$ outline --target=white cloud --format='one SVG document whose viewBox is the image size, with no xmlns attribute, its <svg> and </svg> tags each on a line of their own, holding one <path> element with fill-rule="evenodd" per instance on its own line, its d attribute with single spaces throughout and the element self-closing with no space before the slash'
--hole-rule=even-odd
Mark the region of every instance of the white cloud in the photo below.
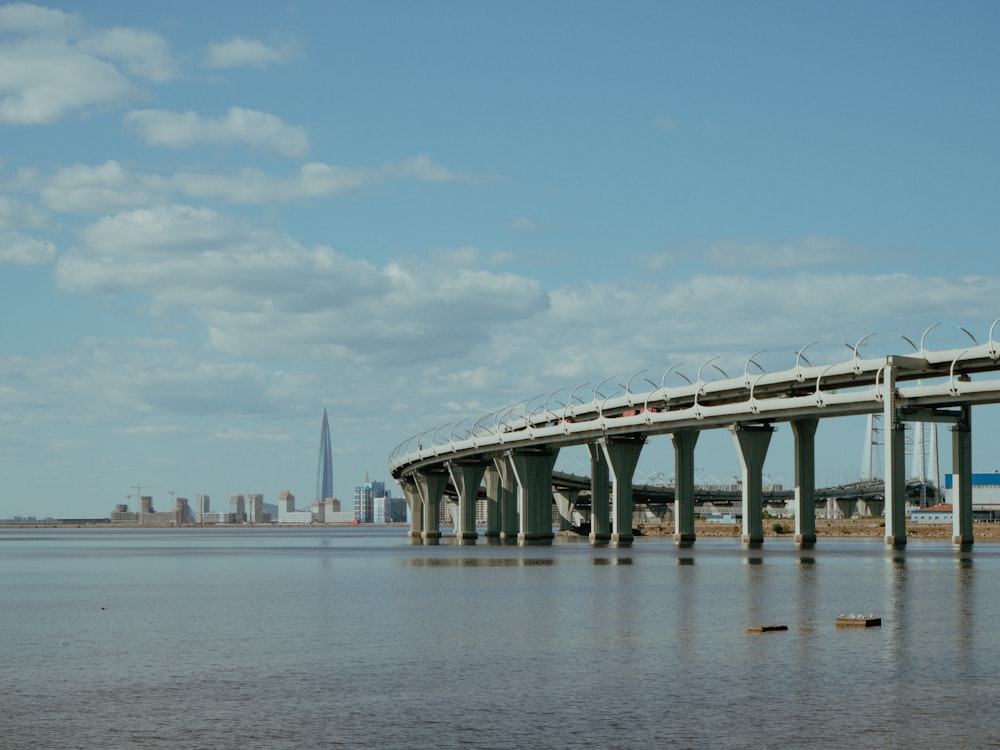
<svg viewBox="0 0 1000 750">
<path fill-rule="evenodd" d="M 771 370 L 794 366 L 794 350 L 816 340 L 820 342 L 813 350 L 821 361 L 847 359 L 845 341 L 853 343 L 873 330 L 879 331 L 870 346 L 889 352 L 906 353 L 899 333 L 918 339 L 921 331 L 936 320 L 954 320 L 958 310 L 965 320 L 992 321 L 996 316 L 996 299 L 1000 298 L 1000 279 L 990 277 L 922 278 L 910 275 L 813 274 L 780 279 L 711 274 L 669 284 L 640 281 L 587 284 L 550 290 L 551 309 L 529 320 L 513 321 L 493 338 L 491 363 L 509 379 L 533 379 L 538 390 L 552 385 L 553 379 L 569 388 L 580 382 L 613 375 L 622 381 L 643 366 L 654 369 L 684 361 L 683 372 L 693 379 L 706 359 L 720 354 L 719 364 L 731 374 L 742 371 L 747 356 L 762 348 L 769 351 L 759 359 Z M 964 345 L 956 324 L 937 331 L 931 349 Z"/>
<path fill-rule="evenodd" d="M 647 273 L 661 273 L 673 267 L 677 264 L 677 258 L 674 252 L 664 251 L 664 252 L 635 256 L 635 262 L 640 269 Z"/>
<path fill-rule="evenodd" d="M 11 230 L 21 228 L 41 228 L 47 225 L 47 218 L 44 212 L 39 208 L 17 200 L 0 195 L 0 230 Z"/>
<path fill-rule="evenodd" d="M 132 76 L 159 83 L 175 78 L 177 68 L 166 41 L 154 32 L 120 27 L 93 31 L 86 30 L 79 17 L 42 7 L 21 3 L 0 7 L 0 39 L 7 37 L 0 45 L 0 122 L 23 125 L 52 123 L 76 112 L 86 112 L 93 108 L 119 105 L 144 95 L 128 76 Z"/>
<path fill-rule="evenodd" d="M 127 208 L 144 206 L 163 201 L 169 190 L 168 181 L 155 175 L 143 175 L 127 170 L 117 161 L 108 161 L 100 165 L 92 166 L 79 164 L 61 169 L 44 182 L 33 176 L 25 175 L 22 181 L 25 187 L 32 183 L 46 205 L 55 211 L 84 214 L 94 214 L 114 212 Z"/>
<path fill-rule="evenodd" d="M 778 270 L 794 269 L 839 264 L 862 257 L 862 249 L 838 239 L 816 236 L 808 236 L 794 241 L 781 243 L 765 242 L 720 242 L 704 249 L 705 260 L 715 267 L 729 271 Z"/>
<path fill-rule="evenodd" d="M 51 263 L 55 256 L 55 246 L 51 242 L 16 232 L 0 233 L 0 267 L 7 265 L 24 266 Z"/>
<path fill-rule="evenodd" d="M 111 64 L 75 49 L 60 41 L 38 39 L 32 41 L 0 45 L 0 122 L 15 124 L 48 124 L 60 119 L 75 111 L 84 110 L 90 107 L 120 104 L 139 95 L 139 90 Z"/>
<path fill-rule="evenodd" d="M 274 175 L 249 167 L 228 174 L 188 172 L 184 171 L 171 175 L 145 174 L 128 169 L 119 162 L 111 160 L 95 166 L 78 164 L 60 169 L 48 177 L 39 174 L 37 170 L 20 170 L 10 186 L 18 191 L 37 193 L 46 206 L 56 211 L 83 214 L 107 214 L 129 209 L 166 203 L 172 195 L 242 204 L 285 202 L 341 194 L 385 181 L 420 177 L 398 164 L 384 164 L 377 167 L 349 167 L 319 163 L 306 163 L 291 175 Z M 3 208 L 0 204 L 0 223 L 3 219 Z"/>
<path fill-rule="evenodd" d="M 149 144 L 179 149 L 203 145 L 225 145 L 241 143 L 290 157 L 299 157 L 305 154 L 309 145 L 308 136 L 303 128 L 288 125 L 276 116 L 250 109 L 234 107 L 221 119 L 203 117 L 193 112 L 179 113 L 162 110 L 134 110 L 125 115 L 125 124 L 134 130 Z"/>
<path fill-rule="evenodd" d="M 216 68 L 224 68 L 246 66 L 262 68 L 287 62 L 295 52 L 295 46 L 291 43 L 286 43 L 279 46 L 272 46 L 258 40 L 236 36 L 221 42 L 215 42 L 209 45 L 205 61 L 206 66 Z"/>
<path fill-rule="evenodd" d="M 126 212 L 103 219 L 80 232 L 83 245 L 64 254 L 56 265 L 56 282 L 67 291 L 100 295 L 145 294 L 154 312 L 188 310 L 203 322 L 214 347 L 234 354 L 313 358 L 334 357 L 362 361 L 386 361 L 400 355 L 411 360 L 461 357 L 472 347 L 487 343 L 496 329 L 546 309 L 547 294 L 536 281 L 511 274 L 495 273 L 479 269 L 477 252 L 459 251 L 466 263 L 457 267 L 451 260 L 398 262 L 383 269 L 347 257 L 327 247 L 304 248 L 292 239 L 203 208 L 168 206 Z"/>
<path fill-rule="evenodd" d="M 291 201 L 320 196 L 334 195 L 358 189 L 380 180 L 383 173 L 380 169 L 357 167 L 344 167 L 319 163 L 309 163 L 302 166 L 297 173 L 287 177 L 271 175 L 256 169 L 247 168 L 231 174 L 207 174 L 184 172 L 175 175 L 172 181 L 178 192 L 191 197 L 225 200 L 234 203 L 264 203 L 278 201 Z"/>
<path fill-rule="evenodd" d="M 429 156 L 421 154 L 390 168 L 403 177 L 415 178 L 423 181 L 442 182 L 451 182 L 466 179 L 439 164 L 435 163 Z"/>
<path fill-rule="evenodd" d="M 0 6 L 0 34 L 32 34 L 62 36 L 69 36 L 78 32 L 82 25 L 78 16 L 57 10 L 22 2 Z"/>
<path fill-rule="evenodd" d="M 532 232 L 537 231 L 540 227 L 535 221 L 527 217 L 522 216 L 514 219 L 511 223 L 511 228 L 517 231 L 526 232 Z"/>
<path fill-rule="evenodd" d="M 170 52 L 168 43 L 158 34 L 148 31 L 119 27 L 101 31 L 79 41 L 78 49 L 96 56 L 121 62 L 130 74 L 153 82 L 162 83 L 173 79 L 177 73 L 177 67 Z"/>
</svg>

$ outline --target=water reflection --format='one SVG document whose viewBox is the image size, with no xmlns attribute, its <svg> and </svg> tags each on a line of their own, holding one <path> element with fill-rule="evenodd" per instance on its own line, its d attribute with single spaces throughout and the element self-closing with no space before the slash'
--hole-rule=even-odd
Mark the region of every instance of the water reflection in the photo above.
<svg viewBox="0 0 1000 750">
<path fill-rule="evenodd" d="M 958 636 L 959 655 L 968 664 L 972 663 L 975 650 L 975 570 L 972 557 L 963 552 L 956 561 L 955 595 L 956 599 L 955 607 Z"/>
<path fill-rule="evenodd" d="M 451 568 L 456 567 L 513 567 L 554 566 L 557 562 L 551 558 L 463 558 L 421 558 L 405 559 L 401 561 L 404 566 L 411 567 Z"/>
<path fill-rule="evenodd" d="M 610 558 L 598 557 L 593 559 L 593 564 L 596 566 L 629 566 L 633 564 L 633 561 L 631 557 L 619 558 Z"/>
</svg>

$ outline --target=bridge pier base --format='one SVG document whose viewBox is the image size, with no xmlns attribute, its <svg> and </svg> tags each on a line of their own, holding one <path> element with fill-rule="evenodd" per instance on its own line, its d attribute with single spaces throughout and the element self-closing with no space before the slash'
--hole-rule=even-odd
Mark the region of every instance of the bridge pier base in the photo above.
<svg viewBox="0 0 1000 750">
<path fill-rule="evenodd" d="M 409 528 L 408 537 L 413 541 L 417 541 L 421 539 L 423 528 L 423 515 L 422 502 L 419 491 L 414 481 L 409 477 L 405 477 L 400 483 L 409 511 Z"/>
<path fill-rule="evenodd" d="M 610 529 L 609 470 L 606 457 L 599 443 L 591 443 L 587 446 L 591 461 L 591 531 L 588 538 L 593 543 L 607 543 L 611 537 Z"/>
<path fill-rule="evenodd" d="M 458 511 L 456 515 L 455 531 L 454 536 L 463 542 L 474 542 L 478 537 L 476 526 L 476 502 L 479 490 L 486 467 L 485 463 L 478 461 L 447 461 L 447 467 L 458 496 Z"/>
<path fill-rule="evenodd" d="M 795 471 L 795 494 L 794 498 L 795 516 L 795 543 L 801 547 L 810 547 L 816 544 L 815 483 L 815 434 L 819 421 L 817 417 L 791 420 L 791 427 L 794 435 L 795 451 L 794 467 Z"/>
<path fill-rule="evenodd" d="M 953 516 L 953 543 L 965 547 L 970 547 L 974 543 L 972 504 L 972 453 L 971 406 L 967 404 L 961 407 L 961 419 L 951 427 L 952 436 L 953 494 L 952 508 Z"/>
<path fill-rule="evenodd" d="M 740 455 L 743 472 L 742 491 L 743 543 L 754 548 L 763 544 L 762 490 L 763 464 L 774 429 L 769 425 L 742 425 L 733 426 L 732 431 Z"/>
<path fill-rule="evenodd" d="M 696 538 L 694 520 L 695 469 L 694 452 L 700 432 L 696 431 L 675 432 L 671 436 L 674 448 L 675 470 L 674 539 L 680 546 L 688 546 L 694 543 Z"/>
<path fill-rule="evenodd" d="M 546 541 L 553 539 L 551 509 L 553 500 L 552 495 L 552 473 L 558 453 L 558 449 L 541 449 L 539 450 L 515 450 L 509 454 L 510 462 L 517 485 L 517 495 L 520 525 L 517 539 L 519 543 Z"/>
<path fill-rule="evenodd" d="M 633 540 L 632 520 L 634 505 L 632 490 L 632 481 L 638 460 L 645 442 L 645 437 L 627 438 L 606 438 L 600 443 L 612 476 L 612 504 L 614 525 L 610 541 L 622 546 L 631 544 Z"/>
<path fill-rule="evenodd" d="M 517 485 L 513 469 L 508 456 L 505 455 L 494 459 L 494 465 L 499 476 L 498 499 L 499 524 L 500 530 L 499 535 L 500 539 L 506 542 L 517 541 L 519 524 L 516 489 Z"/>
<path fill-rule="evenodd" d="M 425 544 L 437 544 L 441 536 L 439 518 L 440 504 L 448 479 L 448 474 L 443 471 L 415 472 L 416 483 L 422 500 L 423 512 L 423 529 L 421 537 Z"/>
</svg>

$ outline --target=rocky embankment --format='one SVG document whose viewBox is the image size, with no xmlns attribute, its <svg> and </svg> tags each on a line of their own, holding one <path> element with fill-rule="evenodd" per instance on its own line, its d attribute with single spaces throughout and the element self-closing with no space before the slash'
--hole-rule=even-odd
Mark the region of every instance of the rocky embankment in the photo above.
<svg viewBox="0 0 1000 750">
<path fill-rule="evenodd" d="M 849 519 L 835 521 L 817 520 L 817 537 L 867 537 L 880 538 L 885 536 L 884 523 L 879 519 Z M 908 538 L 928 538 L 951 539 L 953 527 L 949 524 L 907 524 L 906 530 Z M 719 524 L 700 521 L 695 523 L 695 532 L 698 537 L 739 537 L 742 533 L 742 526 L 738 524 Z M 765 519 L 763 529 L 765 537 L 794 536 L 794 519 Z M 977 523 L 973 525 L 974 541 L 1000 541 L 1000 523 Z M 645 536 L 673 536 L 673 524 L 660 525 L 646 523 L 639 528 Z"/>
</svg>

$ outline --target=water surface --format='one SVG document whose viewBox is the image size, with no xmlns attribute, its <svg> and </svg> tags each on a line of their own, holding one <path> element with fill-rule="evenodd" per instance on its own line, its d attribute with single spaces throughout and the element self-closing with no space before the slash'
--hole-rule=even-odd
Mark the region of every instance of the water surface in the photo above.
<svg viewBox="0 0 1000 750">
<path fill-rule="evenodd" d="M 822 539 L 814 550 L 800 551 L 787 540 L 768 540 L 762 549 L 749 550 L 733 539 L 703 539 L 683 550 L 666 538 L 639 538 L 631 548 L 593 547 L 584 540 L 558 540 L 550 546 L 464 545 L 413 546 L 398 528 L 358 528 L 105 530 L 69 529 L 0 530 L 1 737 L 4 748 L 378 748 L 898 747 L 919 748 L 1000 746 L 996 713 L 1000 689 L 1000 545 L 983 544 L 964 552 L 943 541 L 912 540 L 905 550 L 889 550 L 879 539 Z M 882 616 L 881 628 L 837 629 L 836 616 L 851 612 Z M 787 624 L 785 632 L 754 634 L 746 628 L 762 624 Z"/>
</svg>

